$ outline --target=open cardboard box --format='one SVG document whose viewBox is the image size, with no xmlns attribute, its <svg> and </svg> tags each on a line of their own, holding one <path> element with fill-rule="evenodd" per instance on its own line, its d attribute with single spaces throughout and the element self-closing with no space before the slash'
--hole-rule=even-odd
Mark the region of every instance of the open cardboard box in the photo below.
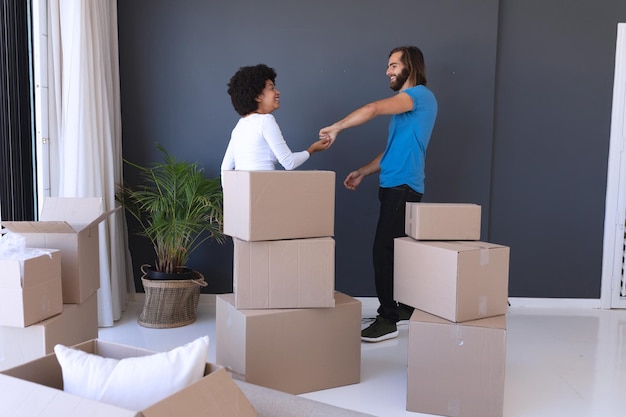
<svg viewBox="0 0 626 417">
<path fill-rule="evenodd" d="M 51 248 L 61 250 L 61 266 L 63 303 L 69 304 L 82 302 L 99 289 L 100 285 L 99 244 L 98 224 L 118 209 L 103 212 L 102 198 L 51 198 L 45 198 L 39 221 L 14 221 L 2 222 L 3 226 L 10 231 L 24 236 L 27 247 L 38 248 Z"/>
<path fill-rule="evenodd" d="M 52 416 L 75 417 L 198 417 L 256 417 L 257 413 L 243 393 L 223 368 L 208 362 L 205 369 L 205 377 L 199 381 L 143 410 L 128 410 L 63 392 L 63 381 L 61 368 L 54 353 L 44 357 L 4 371 L 0 373 L 0 415 L 16 417 Z M 95 339 L 73 346 L 84 351 L 105 357 L 119 359 L 149 355 L 155 353 L 147 350 Z"/>
</svg>

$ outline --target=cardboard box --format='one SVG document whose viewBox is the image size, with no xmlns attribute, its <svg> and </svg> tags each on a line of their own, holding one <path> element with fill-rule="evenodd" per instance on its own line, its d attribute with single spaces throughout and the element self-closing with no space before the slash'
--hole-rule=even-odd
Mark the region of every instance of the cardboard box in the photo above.
<svg viewBox="0 0 626 417">
<path fill-rule="evenodd" d="M 0 326 L 6 326 L 25 327 L 55 315 L 61 313 L 63 306 L 61 287 L 61 252 L 57 250 L 26 248 L 18 255 L 5 259 L 0 259 L 0 321 Z"/>
<path fill-rule="evenodd" d="M 361 351 L 360 331 L 361 327 L 361 302 L 342 293 L 335 292 L 335 308 L 307 309 L 242 310 L 235 309 L 233 293 L 218 295 L 216 301 L 216 362 L 232 372 L 234 378 L 292 394 L 298 394 L 352 384 L 360 383 Z"/>
<path fill-rule="evenodd" d="M 334 236 L 335 173 L 331 171 L 278 171 L 225 171 L 222 176 L 222 183 L 224 195 L 224 234 L 247 241 L 259 241 Z"/>
<path fill-rule="evenodd" d="M 409 329 L 407 394 L 407 410 L 420 413 L 448 416 L 502 417 L 503 413 L 506 352 L 506 320 L 504 315 L 462 323 L 453 323 L 416 309 L 410 320 Z"/>
<path fill-rule="evenodd" d="M 1 372 L 0 378 L 0 415 L 21 416 L 25 417 L 42 416 L 84 417 L 88 416 L 117 417 L 172 417 L 176 416 L 195 417 L 253 417 L 257 415 L 247 399 L 228 374 L 222 367 L 207 363 L 203 379 L 141 411 L 124 409 L 95 401 L 81 398 L 62 391 L 63 383 L 61 368 L 54 353 L 23 365 Z M 90 340 L 75 347 L 104 357 L 119 359 L 148 355 L 154 353 L 146 350 L 99 340 Z"/>
<path fill-rule="evenodd" d="M 454 203 L 413 203 L 409 202 L 406 206 L 405 233 L 412 238 L 420 240 L 480 240 L 481 216 L 481 206 L 476 204 Z"/>
<path fill-rule="evenodd" d="M 71 346 L 98 337 L 98 313 L 97 294 L 95 293 L 81 304 L 64 304 L 60 314 L 25 328 L 7 327 L 9 326 L 0 327 L 0 370 L 19 365 L 53 352 L 54 346 L 60 344 Z"/>
<path fill-rule="evenodd" d="M 451 321 L 460 322 L 505 314 L 508 308 L 509 247 L 501 245 L 477 241 L 418 241 L 408 237 L 394 239 L 394 296 L 395 300 Z"/>
<path fill-rule="evenodd" d="M 319 238 L 250 242 L 234 238 L 234 258 L 233 279 L 235 302 L 235 307 L 239 309 L 290 308 L 334 307 L 335 263 L 335 240 L 331 237 Z"/>
<path fill-rule="evenodd" d="M 103 213 L 102 198 L 48 198 L 44 200 L 40 221 L 36 222 L 1 222 L 6 228 L 25 237 L 27 246 L 32 247 L 51 248 L 60 249 L 62 253 L 61 265 L 62 279 L 63 302 L 67 304 L 80 303 L 100 288 L 99 241 L 98 226 L 105 218 L 112 214 L 115 210 Z"/>
</svg>

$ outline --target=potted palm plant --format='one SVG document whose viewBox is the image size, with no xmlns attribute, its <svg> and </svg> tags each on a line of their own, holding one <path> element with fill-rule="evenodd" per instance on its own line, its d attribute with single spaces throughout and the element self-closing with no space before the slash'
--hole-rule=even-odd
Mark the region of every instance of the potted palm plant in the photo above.
<svg viewBox="0 0 626 417">
<path fill-rule="evenodd" d="M 189 268 L 187 263 L 191 254 L 202 244 L 211 239 L 223 244 L 226 236 L 222 233 L 223 213 L 223 197 L 220 177 L 208 178 L 197 164 L 177 160 L 157 143 L 156 148 L 163 154 L 164 161 L 148 166 L 142 166 L 126 160 L 124 162 L 138 170 L 142 184 L 136 186 L 124 185 L 117 190 L 116 199 L 120 204 L 139 224 L 138 234 L 150 240 L 155 254 L 154 265 L 146 264 L 142 266 L 142 281 L 146 294 L 144 308 L 139 323 L 148 327 L 175 327 L 188 324 L 194 321 L 201 286 L 207 285 L 202 274 Z M 188 300 L 173 300 L 164 298 L 181 293 L 181 288 L 189 288 Z M 181 313 L 180 307 L 191 311 Z"/>
</svg>

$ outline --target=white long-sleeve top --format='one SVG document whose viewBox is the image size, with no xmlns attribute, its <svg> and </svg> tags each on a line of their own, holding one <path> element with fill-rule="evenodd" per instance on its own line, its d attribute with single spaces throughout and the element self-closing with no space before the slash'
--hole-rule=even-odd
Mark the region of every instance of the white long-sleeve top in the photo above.
<svg viewBox="0 0 626 417">
<path fill-rule="evenodd" d="M 221 166 L 221 171 L 232 170 L 247 170 L 251 171 L 268 170 L 275 170 L 275 165 L 278 161 L 286 170 L 293 170 L 309 159 L 310 155 L 307 150 L 293 153 L 288 146 L 275 119 L 272 114 L 259 114 L 255 113 L 241 118 L 233 130 Z"/>
</svg>

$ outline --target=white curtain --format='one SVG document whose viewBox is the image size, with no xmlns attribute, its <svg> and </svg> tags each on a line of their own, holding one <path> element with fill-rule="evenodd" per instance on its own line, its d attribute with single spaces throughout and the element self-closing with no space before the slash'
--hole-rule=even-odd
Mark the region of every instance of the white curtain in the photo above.
<svg viewBox="0 0 626 417">
<path fill-rule="evenodd" d="M 121 120 L 118 54 L 117 18 L 117 0 L 48 0 L 48 40 L 49 130 L 51 149 L 51 195 L 62 197 L 102 197 L 105 211 L 112 210 L 116 205 L 114 198 L 116 187 L 122 180 Z M 98 293 L 99 326 L 112 326 L 124 310 L 129 293 L 135 293 L 124 213 L 120 210 L 100 224 L 100 266 L 101 284 Z"/>
</svg>

